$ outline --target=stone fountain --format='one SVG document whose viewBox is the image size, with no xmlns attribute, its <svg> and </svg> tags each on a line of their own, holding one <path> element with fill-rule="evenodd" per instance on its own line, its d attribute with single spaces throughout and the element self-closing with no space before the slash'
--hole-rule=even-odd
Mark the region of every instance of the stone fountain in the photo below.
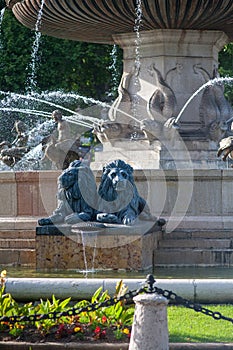
<svg viewBox="0 0 233 350">
<path fill-rule="evenodd" d="M 124 50 L 124 64 L 118 97 L 109 110 L 109 120 L 101 122 L 95 126 L 95 132 L 103 144 L 103 151 L 96 155 L 96 159 L 92 166 L 98 183 L 101 177 L 97 171 L 103 163 L 120 158 L 135 167 L 135 181 L 149 204 L 152 214 L 167 218 L 166 233 L 173 230 L 171 238 L 181 238 L 179 247 L 174 251 L 169 248 L 170 260 L 161 249 L 163 245 L 163 233 L 145 237 L 146 243 L 140 240 L 141 233 L 132 239 L 142 253 L 141 257 L 150 250 L 149 259 L 144 263 L 139 262 L 135 269 L 145 268 L 151 265 L 233 265 L 232 250 L 226 255 L 211 243 L 210 251 L 203 254 L 203 250 L 194 249 L 196 255 L 181 245 L 189 238 L 191 243 L 198 237 L 226 238 L 231 237 L 233 225 L 232 175 L 226 170 L 217 169 L 216 153 L 219 140 L 228 135 L 230 127 L 228 121 L 232 116 L 232 109 L 224 96 L 224 86 L 220 81 L 200 91 L 181 114 L 182 108 L 195 91 L 212 79 L 218 79 L 218 53 L 226 43 L 233 40 L 233 4 L 231 0 L 202 1 L 198 0 L 145 0 L 141 1 L 125 0 L 87 0 L 83 1 L 47 0 L 7 0 L 6 3 L 20 22 L 29 28 L 34 29 L 40 9 L 43 2 L 43 12 L 40 32 L 61 38 L 98 43 L 119 45 Z M 19 205 L 13 208 L 17 215 L 31 215 L 30 208 L 34 208 L 34 215 L 39 216 L 49 213 L 56 207 L 55 199 L 56 187 L 54 180 L 57 174 L 41 173 L 31 177 L 25 173 L 22 178 L 16 173 L 16 194 Z M 126 259 L 127 253 L 135 261 L 133 253 L 136 248 L 123 243 L 123 236 L 111 236 L 115 250 L 110 250 L 109 262 L 119 249 L 119 239 L 121 244 L 121 268 L 130 268 Z M 61 249 L 54 252 L 57 259 L 67 246 L 69 251 L 74 241 L 82 239 L 82 229 L 76 228 L 74 240 L 64 240 L 62 244 L 59 237 L 48 237 L 49 241 Z M 29 180 L 33 182 L 30 196 L 23 200 L 20 196 Z M 106 244 L 112 240 L 105 241 L 103 236 L 99 244 Z M 99 260 L 103 262 L 101 247 Z M 205 245 L 198 241 L 199 248 Z M 124 238 L 129 238 L 128 231 Z M 94 236 L 96 227 L 92 228 Z M 44 250 L 48 245 L 48 241 L 44 246 Z"/>
<path fill-rule="evenodd" d="M 182 113 L 176 126 L 176 131 L 163 125 L 171 118 L 176 118 L 184 105 L 197 89 L 210 80 L 218 77 L 218 53 L 226 43 L 233 39 L 233 5 L 231 0 L 206 1 L 184 0 L 179 2 L 158 0 L 129 1 L 123 0 L 116 1 L 90 0 L 83 1 L 73 0 L 67 5 L 66 1 L 49 0 L 43 3 L 43 18 L 40 29 L 41 32 L 56 37 L 89 42 L 120 45 L 124 52 L 124 67 L 117 100 L 113 104 L 109 112 L 109 120 L 96 126 L 95 132 L 104 144 L 104 151 L 97 159 L 93 167 L 97 168 L 104 162 L 123 155 L 127 161 L 131 161 L 138 168 L 146 169 L 183 167 L 187 169 L 187 161 L 193 161 L 188 166 L 196 168 L 216 167 L 216 151 L 219 140 L 227 135 L 229 128 L 227 121 L 232 117 L 232 108 L 224 97 L 224 85 L 219 83 L 209 86 L 198 94 Z M 6 0 L 7 4 L 21 23 L 34 30 L 41 4 L 41 0 Z M 173 149 L 173 155 L 168 151 Z"/>
</svg>

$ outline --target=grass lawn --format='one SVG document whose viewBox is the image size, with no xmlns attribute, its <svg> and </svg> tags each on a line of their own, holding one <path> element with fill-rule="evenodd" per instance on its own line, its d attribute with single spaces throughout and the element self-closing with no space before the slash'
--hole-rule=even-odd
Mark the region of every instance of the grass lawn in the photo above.
<svg viewBox="0 0 233 350">
<path fill-rule="evenodd" d="M 168 317 L 169 339 L 170 343 L 181 342 L 227 342 L 233 342 L 233 325 L 231 322 L 224 320 L 216 320 L 211 317 L 195 311 L 191 309 L 186 308 L 182 306 L 174 306 L 172 305 L 168 307 Z M 228 317 L 233 318 L 233 305 L 201 305 L 215 312 L 220 312 L 224 316 Z"/>
</svg>

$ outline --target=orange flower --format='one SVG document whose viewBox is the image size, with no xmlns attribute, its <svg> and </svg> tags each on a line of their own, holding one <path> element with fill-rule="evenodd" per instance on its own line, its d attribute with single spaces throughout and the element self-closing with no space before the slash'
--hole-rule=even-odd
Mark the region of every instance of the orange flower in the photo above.
<svg viewBox="0 0 233 350">
<path fill-rule="evenodd" d="M 107 318 L 108 317 L 104 316 L 102 318 L 102 323 L 106 323 L 107 322 Z"/>
</svg>

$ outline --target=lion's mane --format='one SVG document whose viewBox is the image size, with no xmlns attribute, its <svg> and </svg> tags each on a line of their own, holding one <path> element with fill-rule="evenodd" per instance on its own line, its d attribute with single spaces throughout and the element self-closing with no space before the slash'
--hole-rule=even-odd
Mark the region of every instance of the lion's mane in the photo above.
<svg viewBox="0 0 233 350">
<path fill-rule="evenodd" d="M 85 221 L 90 220 L 94 220 L 96 211 L 92 205 L 95 201 L 96 193 L 96 188 L 95 179 L 91 169 L 80 161 L 72 162 L 68 168 L 62 172 L 58 179 L 58 186 L 57 199 L 58 203 L 57 207 L 53 213 L 50 217 L 39 220 L 39 225 L 45 225 L 52 224 L 60 222 L 66 222 L 68 217 L 72 215 L 83 215 L 79 218 Z"/>
</svg>

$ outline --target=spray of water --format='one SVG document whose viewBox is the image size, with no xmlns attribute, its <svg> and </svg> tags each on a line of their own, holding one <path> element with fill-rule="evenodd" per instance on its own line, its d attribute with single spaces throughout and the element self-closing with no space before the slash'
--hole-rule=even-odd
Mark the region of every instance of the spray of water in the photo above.
<svg viewBox="0 0 233 350">
<path fill-rule="evenodd" d="M 56 104 L 50 101 L 45 101 L 48 99 L 53 99 L 53 98 L 66 100 L 72 98 L 77 100 L 80 99 L 87 103 L 90 102 L 99 105 L 103 107 L 110 108 L 111 106 L 107 103 L 77 94 L 71 93 L 63 93 L 59 91 L 47 93 L 46 92 L 39 94 L 41 95 L 35 94 L 29 94 L 25 95 L 8 92 L 0 91 L 0 95 L 8 96 L 15 100 L 23 99 L 26 100 L 30 100 L 38 102 L 49 105 L 58 109 L 63 110 L 72 114 L 72 118 L 74 121 L 78 119 L 78 123 L 82 120 L 89 121 L 93 123 L 99 123 L 99 118 L 92 117 L 88 116 L 85 116 L 66 108 L 59 104 Z M 138 118 L 131 115 L 122 110 L 118 109 L 122 114 L 138 122 Z"/>
<path fill-rule="evenodd" d="M 12 93 L 8 92 L 0 91 L 0 94 L 13 96 L 13 98 L 30 100 L 33 101 L 39 102 L 53 107 L 56 109 L 60 109 L 69 113 L 73 116 L 73 121 L 75 117 L 77 119 L 80 121 L 83 120 L 88 120 L 92 122 L 93 123 L 99 121 L 99 119 L 94 117 L 86 116 L 80 114 L 62 106 L 49 101 L 45 101 L 44 99 L 37 98 L 32 95 L 29 94 L 25 95 Z"/>
<path fill-rule="evenodd" d="M 35 38 L 32 46 L 31 61 L 30 65 L 29 66 L 30 72 L 28 77 L 27 82 L 26 90 L 29 92 L 35 90 L 37 84 L 36 79 L 36 67 L 38 59 L 38 53 L 40 42 L 41 36 L 40 29 L 43 11 L 43 8 L 45 0 L 41 0 L 41 4 L 36 23 L 35 28 Z"/>
<path fill-rule="evenodd" d="M 181 117 L 183 113 L 192 100 L 203 90 L 208 87 L 216 84 L 220 84 L 224 82 L 228 83 L 232 83 L 233 82 L 233 78 L 229 77 L 222 77 L 218 78 L 215 78 L 202 85 L 187 101 L 184 105 L 176 118 L 175 117 L 174 123 L 177 124 Z M 233 120 L 233 117 L 227 121 L 227 123 Z"/>
<path fill-rule="evenodd" d="M 0 110 L 4 112 L 15 112 L 25 114 L 40 116 L 47 118 L 51 118 L 51 113 L 46 112 L 38 110 L 25 109 L 21 108 L 5 107 L 0 107 Z M 65 119 L 72 123 L 90 128 L 92 127 L 92 124 L 77 120 L 77 118 L 70 116 L 63 116 L 64 118 Z"/>
<path fill-rule="evenodd" d="M 79 99 L 83 101 L 83 102 L 87 104 L 90 103 L 99 105 L 103 107 L 110 107 L 110 105 L 106 103 L 95 99 L 90 97 L 83 96 L 77 93 L 64 93 L 61 91 L 54 91 L 50 92 L 43 92 L 39 95 L 35 94 L 32 96 L 41 96 L 39 97 L 47 100 L 50 99 L 62 100 L 63 102 L 70 99 L 79 100 Z"/>
</svg>

